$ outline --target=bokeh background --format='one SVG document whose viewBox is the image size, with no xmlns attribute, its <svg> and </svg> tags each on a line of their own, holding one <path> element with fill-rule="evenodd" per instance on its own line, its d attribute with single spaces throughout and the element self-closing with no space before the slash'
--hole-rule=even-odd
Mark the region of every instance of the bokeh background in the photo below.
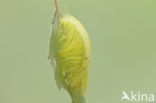
<svg viewBox="0 0 156 103">
<path fill-rule="evenodd" d="M 151 93 L 156 94 L 156 0 L 58 0 L 58 2 L 60 9 L 63 13 L 70 13 L 83 23 L 89 34 L 92 46 L 92 57 L 90 65 L 88 89 L 86 95 L 87 103 L 123 103 L 120 99 L 122 95 L 121 91 L 125 90 L 128 94 L 132 90 L 136 92 L 139 91 L 142 93 Z M 53 70 L 47 58 L 48 54 L 48 42 L 51 29 L 51 25 L 53 10 L 53 0 L 0 0 L 0 103 L 70 103 L 71 101 L 69 95 L 63 90 L 59 91 L 55 84 Z"/>
</svg>

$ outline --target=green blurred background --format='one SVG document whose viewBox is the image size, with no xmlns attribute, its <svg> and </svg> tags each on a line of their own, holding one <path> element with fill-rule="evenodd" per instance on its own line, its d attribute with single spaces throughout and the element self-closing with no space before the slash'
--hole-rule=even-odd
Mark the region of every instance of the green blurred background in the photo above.
<svg viewBox="0 0 156 103">
<path fill-rule="evenodd" d="M 87 30 L 91 39 L 92 49 L 92 59 L 90 65 L 88 89 L 86 95 L 87 103 L 121 103 L 121 91 L 124 90 L 127 92 L 134 91 L 139 91 L 142 93 L 151 93 L 156 94 L 156 0 L 58 0 L 59 7 L 62 12 L 71 14 L 81 21 Z M 55 84 L 53 70 L 47 58 L 48 54 L 48 42 L 51 29 L 51 25 L 53 10 L 53 0 L 0 0 L 0 103 L 70 103 L 71 101 L 69 95 L 64 91 L 59 91 Z"/>
</svg>

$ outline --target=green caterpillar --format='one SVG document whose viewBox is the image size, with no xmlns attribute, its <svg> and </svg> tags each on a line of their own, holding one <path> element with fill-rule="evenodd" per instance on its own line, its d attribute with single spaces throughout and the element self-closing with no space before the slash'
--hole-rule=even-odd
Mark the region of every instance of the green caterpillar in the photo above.
<svg viewBox="0 0 156 103">
<path fill-rule="evenodd" d="M 52 23 L 52 32 L 50 37 L 49 46 L 49 56 L 48 56 L 55 69 L 55 77 L 56 83 L 59 89 L 63 88 L 68 92 L 72 99 L 72 103 L 86 103 L 85 99 L 84 97 L 87 85 L 88 75 L 88 68 L 90 60 L 91 51 L 91 47 L 89 38 L 87 33 L 85 29 L 81 23 L 71 15 L 61 15 L 57 7 L 56 0 L 55 1 L 55 11 Z"/>
</svg>

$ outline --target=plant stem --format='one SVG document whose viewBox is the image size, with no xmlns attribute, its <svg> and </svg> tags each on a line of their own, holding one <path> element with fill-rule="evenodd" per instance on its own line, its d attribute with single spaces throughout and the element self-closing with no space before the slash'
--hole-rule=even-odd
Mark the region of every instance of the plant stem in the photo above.
<svg viewBox="0 0 156 103">
<path fill-rule="evenodd" d="M 57 0 L 54 0 L 55 12 L 55 14 L 56 12 L 58 16 L 61 17 L 61 15 L 58 9 Z"/>
<path fill-rule="evenodd" d="M 58 10 L 57 1 L 58 0 L 54 0 L 54 3 L 56 11 Z"/>
</svg>

